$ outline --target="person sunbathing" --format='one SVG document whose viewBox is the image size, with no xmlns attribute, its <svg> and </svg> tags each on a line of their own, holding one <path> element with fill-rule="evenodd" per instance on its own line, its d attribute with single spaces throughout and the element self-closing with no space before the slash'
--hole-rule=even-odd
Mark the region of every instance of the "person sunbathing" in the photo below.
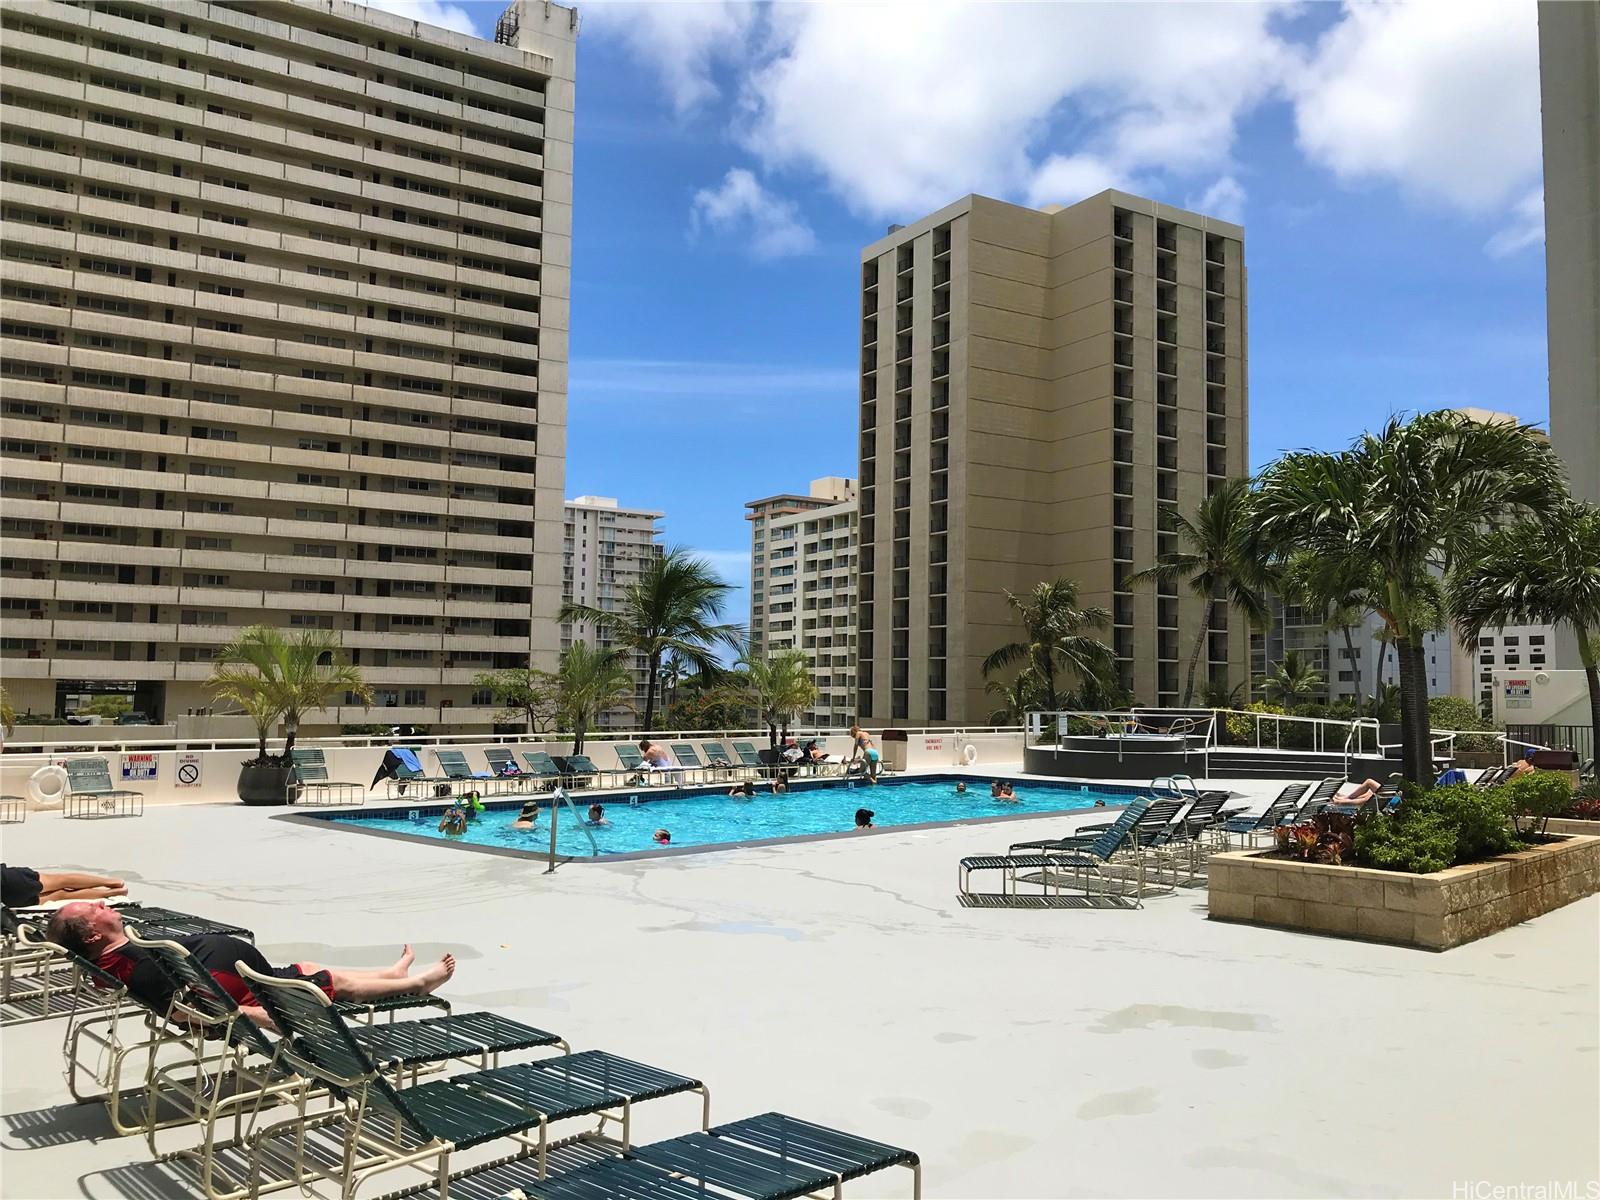
<svg viewBox="0 0 1600 1200">
<path fill-rule="evenodd" d="M 1368 778 L 1359 784 L 1348 784 L 1342 785 L 1336 797 L 1335 803 L 1342 805 L 1362 803 L 1376 795 L 1381 789 L 1383 785 L 1374 779 Z"/>
<path fill-rule="evenodd" d="M 234 936 L 214 933 L 173 937 L 237 1004 L 244 1016 L 268 1030 L 276 1028 L 236 970 L 239 962 L 264 975 L 310 982 L 331 998 L 367 1003 L 400 995 L 431 993 L 452 977 L 457 963 L 449 953 L 427 969 L 410 975 L 414 956 L 408 944 L 392 966 L 375 971 L 331 967 L 309 962 L 274 967 L 253 944 Z M 122 982 L 131 994 L 157 1012 L 167 1012 L 180 987 L 155 958 L 129 940 L 116 908 L 102 904 L 79 902 L 66 905 L 52 917 L 47 930 L 48 939 L 89 960 Z"/>
<path fill-rule="evenodd" d="M 0 901 L 7 908 L 22 908 L 60 901 L 96 900 L 127 895 L 127 889 L 123 880 L 84 873 L 46 871 L 0 864 Z"/>
</svg>

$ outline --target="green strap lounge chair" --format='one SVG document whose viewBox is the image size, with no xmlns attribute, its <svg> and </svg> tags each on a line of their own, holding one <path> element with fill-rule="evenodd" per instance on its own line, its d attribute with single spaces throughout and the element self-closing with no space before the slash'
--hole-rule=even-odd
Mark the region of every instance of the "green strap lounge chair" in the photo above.
<svg viewBox="0 0 1600 1200">
<path fill-rule="evenodd" d="M 501 779 L 488 771 L 476 771 L 468 764 L 464 751 L 438 749 L 433 751 L 443 778 L 452 785 L 469 784 L 475 789 L 490 794 L 501 794 L 519 787 L 520 779 Z M 457 785 L 458 795 L 461 790 Z"/>
<path fill-rule="evenodd" d="M 102 757 L 68 759 L 65 765 L 68 774 L 69 790 L 63 801 L 64 817 L 92 819 L 112 817 L 141 816 L 143 812 L 143 796 L 139 791 L 115 788 L 110 777 L 106 759 Z"/>
<path fill-rule="evenodd" d="M 343 1196 L 352 1196 L 367 1178 L 395 1168 L 418 1168 L 437 1175 L 440 1195 L 448 1192 L 450 1156 L 456 1151 L 510 1137 L 524 1146 L 520 1157 L 534 1159 L 539 1179 L 546 1177 L 551 1123 L 589 1115 L 620 1123 L 622 1146 L 628 1148 L 633 1103 L 686 1092 L 706 1093 L 702 1082 L 594 1051 L 577 1063 L 572 1055 L 459 1075 L 399 1090 L 386 1079 L 378 1061 L 317 988 L 307 982 L 263 976 L 240 963 L 239 972 L 290 1040 L 284 1056 L 292 1067 L 327 1086 L 345 1099 L 345 1155 L 342 1162 L 314 1168 L 338 1184 Z"/>
<path fill-rule="evenodd" d="M 1144 887 L 1143 855 L 1134 854 L 1134 879 L 1107 876 L 1105 869 L 1116 856 L 1136 846 L 1135 830 L 1154 804 L 1142 796 L 1129 805 L 1116 820 L 1087 845 L 1080 846 L 1065 838 L 1054 842 L 1017 844 L 1005 855 L 971 856 L 961 859 L 958 870 L 958 898 L 966 907 L 1141 907 Z M 969 888 L 972 874 L 994 870 L 1002 873 L 1002 893 L 975 893 Z M 1018 881 L 1042 884 L 1041 894 L 1018 895 L 1015 888 Z M 1083 892 L 1083 897 L 1061 895 L 1064 880 L 1071 876 L 1071 890 Z M 1017 854 L 1022 846 L 1036 847 L 1031 853 Z M 1089 903 L 1090 891 L 1097 891 L 1096 904 Z M 1023 877 L 1022 870 L 1036 873 Z M 1131 896 L 1125 885 L 1132 882 Z"/>
<path fill-rule="evenodd" d="M 642 756 L 637 749 L 629 745 L 618 743 L 613 748 L 623 772 L 643 771 L 643 761 Z"/>
<path fill-rule="evenodd" d="M 562 757 L 557 760 L 562 773 L 563 781 L 568 787 L 579 788 L 600 785 L 604 772 L 585 755 L 575 754 Z"/>
<path fill-rule="evenodd" d="M 366 790 L 357 783 L 333 781 L 329 775 L 324 751 L 320 749 L 294 749 L 291 755 L 300 784 L 298 802 L 304 804 L 359 804 L 365 801 Z"/>
<path fill-rule="evenodd" d="M 913 1173 L 912 1197 L 921 1195 L 920 1160 L 913 1152 L 774 1112 L 637 1148 L 620 1158 L 605 1159 L 539 1182 L 498 1173 L 492 1185 L 516 1187 L 532 1200 L 614 1200 L 621 1197 L 655 1200 L 703 1200 L 711 1196 L 737 1197 L 746 1200 L 782 1200 L 815 1194 L 841 1196 L 843 1184 L 894 1166 L 904 1166 Z M 473 1179 L 475 1196 L 483 1180 Z"/>
<path fill-rule="evenodd" d="M 524 790 L 534 785 L 535 780 L 517 764 L 514 754 L 509 750 L 502 747 L 488 747 L 482 752 L 494 777 L 509 790 Z"/>
<path fill-rule="evenodd" d="M 759 752 L 753 744 L 748 742 L 733 742 L 732 747 L 742 765 L 748 767 L 759 768 L 763 765 Z"/>
<path fill-rule="evenodd" d="M 535 781 L 537 786 L 546 789 L 560 782 L 561 770 L 549 753 L 523 751 L 522 756 L 527 769 L 524 777 Z"/>
</svg>

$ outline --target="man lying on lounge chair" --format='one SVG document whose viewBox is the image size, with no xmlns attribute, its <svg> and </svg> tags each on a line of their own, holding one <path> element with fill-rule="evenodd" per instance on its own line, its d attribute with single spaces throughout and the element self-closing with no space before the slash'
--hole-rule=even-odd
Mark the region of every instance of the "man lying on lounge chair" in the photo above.
<svg viewBox="0 0 1600 1200">
<path fill-rule="evenodd" d="M 370 1002 L 410 993 L 429 994 L 451 978 L 456 964 L 451 954 L 416 975 L 408 975 L 414 957 L 408 945 L 389 969 L 361 971 L 327 967 L 312 962 L 279 967 L 272 966 L 252 943 L 223 933 L 174 937 L 237 1003 L 244 1015 L 261 1027 L 274 1029 L 272 1022 L 238 974 L 236 963 L 243 962 L 257 972 L 285 979 L 305 979 L 334 999 Z M 117 909 L 102 904 L 74 903 L 64 906 L 51 918 L 47 933 L 49 940 L 74 952 L 122 981 L 134 996 L 157 1011 L 166 1012 L 179 986 L 147 952 L 129 942 Z"/>
<path fill-rule="evenodd" d="M 122 880 L 89 874 L 58 872 L 41 872 L 31 868 L 0 864 L 0 900 L 6 908 L 24 908 L 51 902 L 77 900 L 94 900 L 126 895 L 128 890 Z"/>
</svg>

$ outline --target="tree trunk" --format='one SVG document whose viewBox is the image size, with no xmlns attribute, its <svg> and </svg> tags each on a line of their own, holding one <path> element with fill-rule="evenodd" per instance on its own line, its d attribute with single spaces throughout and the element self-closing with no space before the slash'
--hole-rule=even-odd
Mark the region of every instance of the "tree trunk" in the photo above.
<svg viewBox="0 0 1600 1200">
<path fill-rule="evenodd" d="M 585 724 L 580 721 L 574 723 L 574 730 L 572 754 L 578 755 L 583 753 L 584 741 L 584 737 L 586 730 Z"/>
<path fill-rule="evenodd" d="M 659 656 L 651 655 L 649 662 L 649 666 L 647 674 L 647 688 L 646 705 L 643 720 L 643 730 L 647 732 L 651 731 L 654 717 L 655 698 L 659 668 Z"/>
<path fill-rule="evenodd" d="M 1399 669 L 1401 703 L 1402 773 L 1408 781 L 1427 784 L 1433 779 L 1430 723 L 1428 713 L 1428 692 L 1425 648 L 1408 637 L 1396 638 L 1395 646 Z"/>
<path fill-rule="evenodd" d="M 1358 704 L 1362 695 L 1360 666 L 1356 656 L 1351 626 L 1345 624 L 1341 629 L 1348 657 L 1353 673 L 1353 695 Z M 1334 681 L 1330 680 L 1329 689 L 1331 702 Z"/>
<path fill-rule="evenodd" d="M 1597 661 L 1594 645 L 1589 631 L 1578 626 L 1575 631 L 1586 678 L 1591 712 L 1592 739 L 1591 756 L 1595 755 L 1597 747 L 1600 747 L 1600 665 Z"/>
<path fill-rule="evenodd" d="M 1192 699 L 1199 658 L 1210 629 L 1213 600 L 1208 600 L 1204 610 L 1200 628 L 1192 650 L 1189 662 L 1182 706 L 1188 709 Z"/>
</svg>

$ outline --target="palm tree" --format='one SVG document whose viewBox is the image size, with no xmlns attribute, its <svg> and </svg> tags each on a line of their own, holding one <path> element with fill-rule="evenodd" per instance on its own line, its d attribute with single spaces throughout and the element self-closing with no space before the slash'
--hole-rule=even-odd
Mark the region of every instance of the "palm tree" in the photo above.
<svg viewBox="0 0 1600 1200">
<path fill-rule="evenodd" d="M 1129 584 L 1186 582 L 1192 592 L 1204 602 L 1201 622 L 1191 651 L 1182 703 L 1187 708 L 1193 697 L 1199 660 L 1212 626 L 1213 612 L 1218 601 L 1241 612 L 1252 626 L 1260 627 L 1267 619 L 1265 588 L 1270 580 L 1263 560 L 1255 555 L 1248 539 L 1253 527 L 1249 524 L 1250 486 L 1247 479 L 1233 479 L 1201 501 L 1193 519 L 1168 509 L 1169 531 L 1177 533 L 1187 548 L 1158 555 L 1155 565 L 1129 575 Z"/>
<path fill-rule="evenodd" d="M 1324 682 L 1324 676 L 1307 660 L 1302 658 L 1298 651 L 1291 650 L 1286 652 L 1282 660 L 1274 666 L 1273 671 L 1259 682 L 1265 693 L 1277 696 L 1281 704 L 1286 708 L 1292 707 L 1296 702 L 1320 688 Z"/>
<path fill-rule="evenodd" d="M 572 755 L 582 754 L 585 733 L 605 711 L 620 707 L 631 708 L 634 691 L 634 677 L 624 664 L 620 652 L 591 647 L 585 640 L 578 639 L 562 652 L 556 683 L 556 706 L 559 719 L 573 733 Z"/>
<path fill-rule="evenodd" d="M 758 717 L 768 729 L 770 743 L 775 749 L 778 744 L 780 726 L 786 732 L 791 717 L 816 702 L 818 691 L 811 676 L 808 659 L 802 650 L 790 649 L 775 653 L 765 658 L 756 658 L 747 654 L 739 660 L 734 693 L 756 710 Z"/>
<path fill-rule="evenodd" d="M 989 724 L 1000 726 L 1018 725 L 1025 722 L 1027 713 L 1037 708 L 1038 681 L 1031 671 L 1025 668 L 1009 681 L 996 679 L 989 679 L 985 685 L 986 692 L 999 698 L 1001 706 L 990 713 Z"/>
<path fill-rule="evenodd" d="M 14 705 L 4 687 L 0 685 L 0 725 L 5 735 L 9 735 L 15 728 L 17 717 Z"/>
<path fill-rule="evenodd" d="M 1354 572 L 1364 566 L 1374 573 L 1373 607 L 1393 638 L 1399 664 L 1403 771 L 1410 780 L 1431 776 L 1431 750 L 1427 704 L 1427 670 L 1424 634 L 1438 625 L 1437 580 L 1448 575 L 1486 523 L 1548 509 L 1562 491 L 1561 467 L 1545 436 L 1532 427 L 1512 422 L 1482 422 L 1451 410 L 1404 419 L 1392 418 L 1380 433 L 1361 435 L 1348 450 L 1332 453 L 1305 450 L 1285 455 L 1262 472 L 1254 504 L 1256 540 L 1283 560 L 1300 551 L 1325 557 Z"/>
<path fill-rule="evenodd" d="M 1008 606 L 1019 615 L 1026 640 L 1008 643 L 994 650 L 981 664 L 985 677 L 1016 665 L 1033 674 L 1038 684 L 1038 701 L 1049 713 L 1060 710 L 1061 696 L 1057 686 L 1058 673 L 1076 677 L 1081 682 L 1112 679 L 1115 675 L 1115 659 L 1109 646 L 1084 631 L 1110 626 L 1111 613 L 1102 607 L 1079 607 L 1078 586 L 1073 580 L 1064 578 L 1037 584 L 1031 592 L 1021 596 L 1005 591 Z"/>
<path fill-rule="evenodd" d="M 647 664 L 647 688 L 643 723 L 646 730 L 652 727 L 662 662 L 671 653 L 696 672 L 711 674 L 719 669 L 713 651 L 720 645 L 738 649 L 743 632 L 738 625 L 720 623 L 723 604 L 732 587 L 721 580 L 707 561 L 675 546 L 645 566 L 639 579 L 628 586 L 614 611 L 573 603 L 564 604 L 558 617 L 560 621 L 589 623 L 597 629 L 610 632 L 615 641 L 645 657 Z"/>
<path fill-rule="evenodd" d="M 245 628 L 235 640 L 219 652 L 206 687 L 220 699 L 233 701 L 251 718 L 259 737 L 257 763 L 269 762 L 266 742 L 273 726 L 281 719 L 285 730 L 285 745 L 280 761 L 288 761 L 303 715 L 325 708 L 338 692 L 348 692 L 369 703 L 372 695 L 358 667 L 339 661 L 340 645 L 331 631 L 307 630 L 288 635 L 276 628 L 258 625 Z"/>
<path fill-rule="evenodd" d="M 662 695 L 662 709 L 670 709 L 676 700 L 679 687 L 688 676 L 689 672 L 683 660 L 675 654 L 669 654 L 663 661 L 658 677 Z"/>
<path fill-rule="evenodd" d="M 1484 535 L 1474 546 L 1471 559 L 1451 575 L 1447 599 L 1458 635 L 1465 645 L 1475 645 L 1482 629 L 1516 623 L 1567 624 L 1574 629 L 1587 683 L 1593 728 L 1600 730 L 1600 507 L 1569 499 L 1551 510 L 1542 520 L 1526 520 Z"/>
</svg>

